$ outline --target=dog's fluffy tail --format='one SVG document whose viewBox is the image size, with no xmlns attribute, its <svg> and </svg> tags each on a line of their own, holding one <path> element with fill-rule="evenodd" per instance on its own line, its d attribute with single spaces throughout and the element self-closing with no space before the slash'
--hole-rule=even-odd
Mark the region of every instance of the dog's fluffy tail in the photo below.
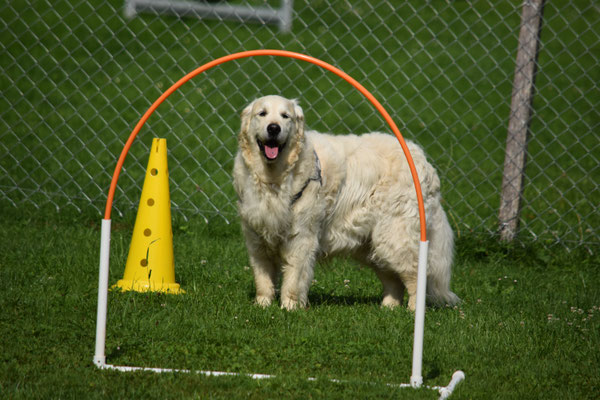
<svg viewBox="0 0 600 400">
<path fill-rule="evenodd" d="M 438 215 L 433 216 L 430 220 L 435 222 L 428 230 L 429 236 L 427 295 L 428 301 L 436 305 L 441 306 L 448 305 L 452 306 L 460 302 L 460 298 L 450 290 L 451 269 L 453 261 L 454 249 L 454 239 L 453 232 L 444 212 L 441 208 L 437 210 Z"/>
<path fill-rule="evenodd" d="M 432 281 L 428 279 L 427 300 L 433 304 L 439 306 L 443 306 L 447 305 L 452 306 L 457 304 L 461 301 L 459 297 L 449 289 L 447 285 L 440 284 L 440 281 Z"/>
</svg>

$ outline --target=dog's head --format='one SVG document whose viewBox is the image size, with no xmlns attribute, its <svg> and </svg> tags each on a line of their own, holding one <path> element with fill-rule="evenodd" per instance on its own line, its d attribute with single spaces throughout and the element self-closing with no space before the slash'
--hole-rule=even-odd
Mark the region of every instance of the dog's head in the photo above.
<svg viewBox="0 0 600 400">
<path fill-rule="evenodd" d="M 242 149 L 250 150 L 254 154 L 259 153 L 262 159 L 268 164 L 272 164 L 285 157 L 286 154 L 291 154 L 303 140 L 304 130 L 304 117 L 303 112 L 296 100 L 291 100 L 278 96 L 273 95 L 259 98 L 250 103 L 241 113 L 241 129 L 239 137 L 240 145 Z"/>
</svg>

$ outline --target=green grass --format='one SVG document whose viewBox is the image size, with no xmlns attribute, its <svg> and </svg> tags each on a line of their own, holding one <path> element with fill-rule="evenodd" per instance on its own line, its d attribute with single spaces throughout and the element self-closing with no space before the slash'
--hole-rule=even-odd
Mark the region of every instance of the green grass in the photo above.
<svg viewBox="0 0 600 400">
<path fill-rule="evenodd" d="M 597 137 L 592 131 L 599 123 L 598 12 L 578 1 L 576 6 L 547 2 L 540 55 L 523 224 L 545 240 L 592 244 L 589 248 L 568 252 L 535 244 L 504 246 L 475 233 L 494 230 L 520 12 L 514 2 L 402 2 L 395 13 L 362 0 L 333 7 L 325 1 L 295 2 L 298 13 L 292 34 L 282 35 L 268 27 L 146 16 L 127 21 L 121 15 L 122 0 L 101 3 L 65 1 L 10 2 L 2 7 L 0 128 L 0 311 L 0 392 L 2 398 L 298 398 L 437 398 L 433 392 L 391 388 L 384 383 L 406 383 L 411 373 L 413 315 L 403 309 L 380 309 L 381 286 L 372 272 L 344 259 L 317 269 L 308 310 L 287 313 L 274 306 L 263 310 L 251 304 L 254 290 L 242 240 L 230 200 L 233 194 L 227 173 L 231 168 L 239 111 L 249 99 L 266 92 L 301 98 L 310 127 L 324 131 L 351 132 L 387 129 L 371 107 L 349 87 L 327 78 L 323 71 L 285 60 L 249 60 L 217 68 L 180 91 L 154 116 L 137 143 L 119 183 L 116 206 L 125 211 L 137 202 L 151 135 L 168 137 L 172 197 L 181 211 L 174 223 L 177 280 L 188 293 L 180 296 L 110 292 L 107 352 L 109 364 L 275 374 L 275 380 L 256 381 L 245 378 L 209 378 L 193 374 L 119 373 L 99 370 L 93 365 L 99 245 L 99 218 L 89 207 L 90 203 L 102 208 L 116 156 L 137 119 L 170 84 L 203 63 L 234 51 L 272 47 L 304 52 L 335 64 L 372 90 L 390 111 L 405 135 L 423 144 L 442 176 L 446 204 L 458 239 L 453 288 L 464 301 L 457 309 L 430 309 L 426 317 L 424 374 L 427 385 L 446 385 L 456 368 L 468 375 L 452 398 L 495 399 L 594 399 L 600 397 L 600 265 L 594 200 L 598 198 Z M 114 216 L 110 284 L 122 277 L 132 226 L 132 216 Z M 198 222 L 189 209 L 215 213 L 206 204 L 206 194 L 234 224 Z M 28 211 L 32 203 L 43 207 L 39 214 Z M 48 205 L 68 210 L 58 215 Z M 84 209 L 78 216 L 69 206 Z"/>
<path fill-rule="evenodd" d="M 278 378 L 261 382 L 242 377 L 210 378 L 194 374 L 123 373 L 97 370 L 93 364 L 100 224 L 94 217 L 71 214 L 31 213 L 2 206 L 0 216 L 3 222 L 0 232 L 0 320 L 0 391 L 4 398 L 223 398 L 286 398 L 299 399 L 386 398 L 437 399 L 434 391 L 391 388 L 384 383 L 407 383 L 411 373 L 413 315 L 404 309 L 389 310 L 378 307 L 382 288 L 372 272 L 344 259 L 318 267 L 310 294 L 311 308 L 288 313 L 275 306 L 264 309 L 253 306 L 253 285 L 239 226 L 176 219 L 173 224 L 177 280 L 188 293 L 181 296 L 110 292 L 106 351 L 108 364 L 274 374 Z M 600 291 L 600 262 L 597 253 L 552 251 L 539 247 L 502 246 L 491 240 L 461 238 L 458 242 L 452 289 L 464 300 L 458 308 L 429 309 L 426 318 L 423 376 L 427 385 L 446 385 L 455 369 L 463 369 L 467 377 L 452 397 L 458 399 L 588 399 L 600 396 Z M 132 217 L 113 221 L 110 284 L 122 277 L 132 226 Z M 328 379 L 341 379 L 348 383 L 334 384 Z"/>
</svg>

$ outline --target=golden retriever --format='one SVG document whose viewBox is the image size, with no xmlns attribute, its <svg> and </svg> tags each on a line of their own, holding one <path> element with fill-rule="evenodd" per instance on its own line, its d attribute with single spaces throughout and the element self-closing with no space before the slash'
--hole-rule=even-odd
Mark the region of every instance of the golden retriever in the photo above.
<svg viewBox="0 0 600 400">
<path fill-rule="evenodd" d="M 406 159 L 396 138 L 390 135 L 379 133 L 334 136 L 305 130 L 303 111 L 296 101 L 277 96 L 265 96 L 252 102 L 242 112 L 238 151 L 233 169 L 234 186 L 238 196 L 238 210 L 256 286 L 256 304 L 269 306 L 275 298 L 277 282 L 281 274 L 280 306 L 288 310 L 306 307 L 315 263 L 320 259 L 338 254 L 348 254 L 372 268 L 383 284 L 383 306 L 393 307 L 403 303 L 405 287 L 408 294 L 408 309 L 415 310 L 418 253 L 420 236 L 418 209 L 414 186 Z M 420 178 L 426 212 L 429 246 L 428 261 L 428 300 L 438 304 L 455 304 L 459 299 L 449 288 L 453 253 L 453 233 L 440 203 L 440 181 L 434 168 L 427 161 L 423 150 L 414 143 L 407 142 Z"/>
</svg>

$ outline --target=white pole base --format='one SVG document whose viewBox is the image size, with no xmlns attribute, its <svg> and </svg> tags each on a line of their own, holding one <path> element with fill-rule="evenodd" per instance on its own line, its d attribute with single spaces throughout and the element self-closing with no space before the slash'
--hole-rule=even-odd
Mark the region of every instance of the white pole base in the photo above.
<svg viewBox="0 0 600 400">
<path fill-rule="evenodd" d="M 104 369 L 106 365 L 106 360 L 105 356 L 101 356 L 95 355 L 93 359 L 94 364 L 99 368 L 102 369 Z"/>
<path fill-rule="evenodd" d="M 413 388 L 419 388 L 421 387 L 423 383 L 423 379 L 422 376 L 411 376 L 410 382 L 410 386 Z"/>
<path fill-rule="evenodd" d="M 452 378 L 448 386 L 440 388 L 439 391 L 440 395 L 439 400 L 443 400 L 448 398 L 453 392 L 455 388 L 458 384 L 459 383 L 465 379 L 465 375 L 463 371 L 457 370 L 452 376 Z"/>
</svg>

